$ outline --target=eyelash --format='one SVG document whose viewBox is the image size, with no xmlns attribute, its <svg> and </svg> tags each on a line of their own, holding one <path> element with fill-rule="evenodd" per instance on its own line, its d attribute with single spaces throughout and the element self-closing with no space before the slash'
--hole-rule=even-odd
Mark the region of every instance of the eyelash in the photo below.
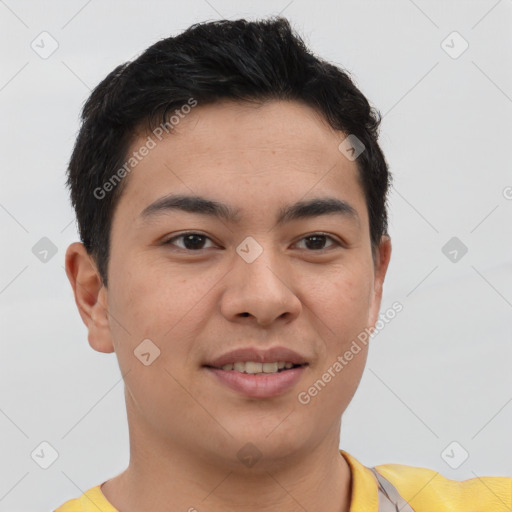
<svg viewBox="0 0 512 512">
<path fill-rule="evenodd" d="M 172 242 L 178 239 L 183 238 L 187 236 L 194 235 L 200 236 L 206 239 L 211 240 L 208 236 L 202 233 L 196 232 L 190 231 L 192 232 L 185 232 L 171 238 L 162 243 L 165 245 L 173 245 Z M 320 235 L 329 239 L 336 245 L 340 247 L 344 247 L 341 243 L 333 237 L 326 233 L 320 232 L 316 232 L 309 234 L 299 240 L 299 242 L 308 238 Z M 179 247 L 176 249 L 188 252 L 195 252 L 199 253 L 207 249 L 204 248 L 195 250 Z M 328 246 L 327 248 L 315 250 L 308 250 L 308 252 L 312 252 L 321 253 L 330 249 Z"/>
</svg>

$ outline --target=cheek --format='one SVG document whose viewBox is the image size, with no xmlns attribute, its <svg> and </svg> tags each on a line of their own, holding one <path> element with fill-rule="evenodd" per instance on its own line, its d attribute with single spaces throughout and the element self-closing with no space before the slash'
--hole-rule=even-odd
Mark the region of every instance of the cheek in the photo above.
<svg viewBox="0 0 512 512">
<path fill-rule="evenodd" d="M 370 273 L 362 269 L 356 270 L 345 267 L 341 267 L 332 271 L 327 278 L 320 280 L 311 279 L 312 291 L 308 298 L 306 303 L 326 326 L 326 333 L 336 346 L 351 336 L 355 336 L 366 327 L 370 305 L 371 289 Z"/>
<path fill-rule="evenodd" d="M 333 350 L 314 370 L 311 376 L 297 396 L 298 407 L 306 413 L 308 418 L 324 417 L 326 426 L 336 421 L 342 416 L 353 398 L 358 387 L 365 367 L 368 350 L 367 345 L 361 344 L 357 350 L 350 351 L 351 343 L 347 343 Z M 346 357 L 347 351 L 351 353 L 349 361 Z"/>
<path fill-rule="evenodd" d="M 171 423 L 173 411 L 180 410 L 187 411 L 191 409 L 190 397 L 179 384 L 182 378 L 178 376 L 190 354 L 196 323 L 190 320 L 196 312 L 202 294 L 199 286 L 191 286 L 187 279 L 177 278 L 170 273 L 166 276 L 154 270 L 143 271 L 139 268 L 123 274 L 119 272 L 111 277 L 111 299 L 109 303 L 112 319 L 110 323 L 116 354 L 125 382 L 126 388 L 135 406 L 149 418 L 161 418 L 154 424 L 155 428 L 162 427 L 157 423 L 166 417 L 164 424 Z M 149 353 L 145 363 L 143 353 Z M 169 402 L 169 409 L 164 405 Z"/>
<path fill-rule="evenodd" d="M 205 295 L 223 275 L 210 275 L 196 271 L 194 278 L 172 269 L 165 270 L 157 265 L 148 265 L 144 267 L 141 263 L 132 270 L 123 274 L 121 268 L 110 277 L 111 289 L 109 293 L 109 308 L 112 318 L 110 327 L 117 355 L 124 370 L 128 370 L 133 364 L 137 367 L 138 362 L 134 357 L 134 352 L 143 340 L 150 339 L 161 352 L 156 362 L 171 369 L 187 363 L 189 358 L 193 358 L 193 342 L 204 327 L 204 323 L 212 311 L 204 311 L 209 303 Z"/>
<path fill-rule="evenodd" d="M 123 273 L 121 267 L 117 273 L 112 275 L 111 281 L 113 288 L 112 312 L 122 318 L 132 326 L 134 331 L 141 335 L 161 335 L 164 328 L 169 329 L 189 312 L 198 300 L 197 296 L 201 293 L 199 282 L 183 278 L 181 274 L 171 269 L 162 269 L 155 265 L 150 264 L 140 261 L 134 264 L 134 269 Z"/>
<path fill-rule="evenodd" d="M 367 327 L 368 312 L 371 304 L 370 297 L 372 288 L 371 283 L 371 273 L 364 268 L 353 267 L 340 269 L 318 289 L 316 312 L 328 329 L 324 329 L 325 353 L 314 372 L 312 393 L 318 393 L 318 400 L 311 400 L 314 409 L 332 410 L 335 414 L 342 413 L 350 402 L 358 386 L 365 367 L 368 351 L 367 337 L 364 331 Z M 365 334 L 366 338 L 361 340 L 361 333 Z"/>
</svg>

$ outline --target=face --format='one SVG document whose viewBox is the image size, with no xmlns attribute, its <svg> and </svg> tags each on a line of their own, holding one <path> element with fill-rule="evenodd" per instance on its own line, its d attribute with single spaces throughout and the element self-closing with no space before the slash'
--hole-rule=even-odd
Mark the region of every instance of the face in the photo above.
<svg viewBox="0 0 512 512">
<path fill-rule="evenodd" d="M 326 440 L 337 443 L 341 416 L 356 391 L 366 360 L 368 345 L 359 342 L 359 351 L 348 360 L 344 356 L 362 331 L 374 325 L 378 317 L 383 281 L 390 255 L 389 239 L 384 239 L 373 262 L 367 210 L 356 163 L 346 158 L 337 147 L 346 135 L 331 129 L 315 110 L 295 102 L 272 101 L 258 107 L 226 102 L 196 107 L 138 163 L 129 176 L 113 218 L 107 288 L 98 288 L 97 301 L 83 317 L 89 328 L 89 341 L 96 350 L 116 353 L 125 382 L 129 420 L 133 429 L 183 448 L 200 458 L 239 464 L 236 453 L 249 442 L 273 460 L 309 451 Z M 267 355 L 265 351 L 277 347 L 292 351 L 305 365 L 271 375 L 225 375 L 231 370 L 215 370 L 206 366 L 232 350 L 251 348 L 255 353 L 241 357 L 246 361 L 286 361 L 293 356 L 285 352 Z M 201 197 L 218 205 L 192 203 L 170 201 L 176 195 Z M 132 152 L 145 144 L 147 133 L 133 143 Z M 68 276 L 71 272 L 71 247 L 68 256 Z M 301 201 L 303 208 L 291 208 Z"/>
</svg>

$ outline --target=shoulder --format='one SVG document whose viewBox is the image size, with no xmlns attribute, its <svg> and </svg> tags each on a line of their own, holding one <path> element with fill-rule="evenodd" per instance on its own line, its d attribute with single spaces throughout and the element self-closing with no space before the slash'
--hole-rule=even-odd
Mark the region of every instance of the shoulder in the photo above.
<svg viewBox="0 0 512 512">
<path fill-rule="evenodd" d="M 101 509 L 101 512 L 118 512 L 107 500 L 101 490 L 101 483 L 84 492 L 80 497 L 69 500 L 53 511 L 54 512 L 97 512 Z"/>
<path fill-rule="evenodd" d="M 73 509 L 74 511 L 83 510 L 80 508 L 78 508 L 79 504 L 79 500 L 78 499 L 74 499 L 68 501 L 59 507 L 54 510 L 53 512 L 71 512 Z"/>
<path fill-rule="evenodd" d="M 76 512 L 80 511 L 80 512 L 84 509 L 78 507 L 80 507 L 80 499 L 79 498 L 75 499 L 72 499 L 67 501 L 59 507 L 52 512 Z"/>
<path fill-rule="evenodd" d="M 477 511 L 482 512 L 506 512 L 512 510 L 512 477 L 487 476 L 477 477 L 462 481 L 452 480 L 431 469 L 399 464 L 386 464 L 375 466 L 376 470 L 393 484 L 404 499 L 418 512 L 444 511 L 457 512 Z M 441 503 L 443 508 L 439 509 Z"/>
</svg>

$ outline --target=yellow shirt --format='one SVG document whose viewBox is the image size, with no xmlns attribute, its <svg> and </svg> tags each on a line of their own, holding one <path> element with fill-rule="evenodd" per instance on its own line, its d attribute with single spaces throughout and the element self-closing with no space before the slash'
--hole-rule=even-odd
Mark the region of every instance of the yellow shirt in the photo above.
<svg viewBox="0 0 512 512">
<path fill-rule="evenodd" d="M 399 464 L 384 464 L 375 467 L 379 474 L 389 481 L 415 512 L 512 512 L 512 477 L 478 477 L 463 481 L 449 480 L 434 470 Z M 377 479 L 369 468 L 364 466 L 344 450 L 339 450 L 350 466 L 352 476 L 350 512 L 379 512 L 378 489 Z M 102 492 L 100 484 L 85 492 L 81 497 L 67 501 L 53 512 L 120 512 L 110 504 Z"/>
</svg>

